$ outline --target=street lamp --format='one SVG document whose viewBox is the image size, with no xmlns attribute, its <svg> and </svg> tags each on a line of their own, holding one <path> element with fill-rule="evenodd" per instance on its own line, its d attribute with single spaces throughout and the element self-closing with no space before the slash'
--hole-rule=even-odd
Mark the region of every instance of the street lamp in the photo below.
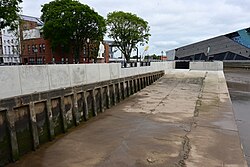
<svg viewBox="0 0 250 167">
<path fill-rule="evenodd" d="M 90 40 L 91 39 L 87 38 L 87 42 L 88 52 L 88 64 L 90 61 L 89 62 L 90 57 L 90 50 L 89 43 L 90 45 Z"/>
</svg>

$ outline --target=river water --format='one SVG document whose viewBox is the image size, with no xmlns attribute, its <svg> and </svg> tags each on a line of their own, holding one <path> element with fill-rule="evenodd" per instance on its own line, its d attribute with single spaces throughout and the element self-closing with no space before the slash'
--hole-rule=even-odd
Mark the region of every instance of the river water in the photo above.
<svg viewBox="0 0 250 167">
<path fill-rule="evenodd" d="M 248 165 L 250 167 L 250 70 L 242 69 L 225 69 L 224 71 L 231 98 L 233 105 L 235 116 L 236 121 L 239 131 L 241 142 L 243 146 L 244 151 Z"/>
</svg>

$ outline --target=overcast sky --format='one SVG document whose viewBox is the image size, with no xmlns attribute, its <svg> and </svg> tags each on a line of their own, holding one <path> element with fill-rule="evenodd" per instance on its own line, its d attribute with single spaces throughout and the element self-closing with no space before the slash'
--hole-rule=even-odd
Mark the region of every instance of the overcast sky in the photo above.
<svg viewBox="0 0 250 167">
<path fill-rule="evenodd" d="M 250 27 L 250 0 L 125 0 L 81 0 L 79 1 L 90 6 L 101 15 L 106 18 L 107 13 L 114 11 L 120 11 L 131 12 L 148 21 L 151 28 L 150 32 L 151 34 L 148 53 L 151 54 L 155 53 L 161 56 L 161 51 L 165 51 L 196 42 L 213 37 L 231 32 L 248 27 Z M 23 10 L 22 14 L 39 17 L 41 16 L 41 5 L 49 2 L 52 0 L 23 0 L 22 6 Z M 143 48 L 139 50 L 142 52 Z"/>
</svg>

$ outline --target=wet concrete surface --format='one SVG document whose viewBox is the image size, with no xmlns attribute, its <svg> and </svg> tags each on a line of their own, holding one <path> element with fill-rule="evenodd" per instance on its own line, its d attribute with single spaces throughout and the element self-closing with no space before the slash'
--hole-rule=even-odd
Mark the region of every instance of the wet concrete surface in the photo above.
<svg viewBox="0 0 250 167">
<path fill-rule="evenodd" d="M 143 167 L 145 166 L 170 167 L 174 166 L 179 167 L 192 166 L 196 167 L 227 166 L 241 167 L 247 166 L 240 145 L 237 127 L 235 123 L 232 107 L 225 81 L 223 72 L 212 72 L 198 71 L 179 70 L 175 71 L 171 71 L 155 83 L 130 97 L 86 123 L 75 128 L 68 133 L 45 145 L 35 152 L 26 155 L 19 161 L 8 166 L 13 167 L 19 166 L 21 167 L 32 166 L 41 167 L 50 166 L 83 167 L 81 166 L 112 167 L 134 166 Z"/>
<path fill-rule="evenodd" d="M 240 137 L 243 147 L 244 151 L 248 164 L 249 167 L 250 165 L 250 70 L 240 69 L 227 69 L 225 70 L 225 74 L 228 84 L 228 86 L 231 98 L 233 105 L 236 120 L 239 131 Z"/>
</svg>

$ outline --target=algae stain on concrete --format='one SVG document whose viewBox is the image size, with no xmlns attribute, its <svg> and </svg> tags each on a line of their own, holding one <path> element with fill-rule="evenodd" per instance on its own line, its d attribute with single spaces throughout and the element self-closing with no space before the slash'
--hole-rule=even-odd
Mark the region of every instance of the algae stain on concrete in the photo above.
<svg viewBox="0 0 250 167">
<path fill-rule="evenodd" d="M 1 111 L 0 114 L 0 149 L 1 147 L 0 152 L 0 158 L 1 156 L 0 162 L 0 166 L 3 166 L 11 161 L 10 142 L 8 141 L 10 141 L 10 137 L 8 132 L 6 118 L 5 111 Z"/>
</svg>

